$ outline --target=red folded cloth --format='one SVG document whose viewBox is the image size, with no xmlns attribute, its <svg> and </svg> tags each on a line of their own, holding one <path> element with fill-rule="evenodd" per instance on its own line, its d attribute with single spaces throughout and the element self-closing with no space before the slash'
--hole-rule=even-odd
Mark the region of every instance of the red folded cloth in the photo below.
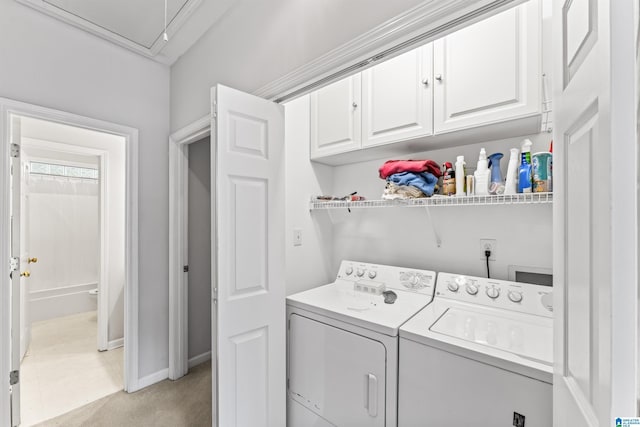
<svg viewBox="0 0 640 427">
<path fill-rule="evenodd" d="M 439 178 L 442 174 L 439 165 L 435 162 L 431 160 L 389 160 L 382 165 L 379 170 L 379 174 L 380 178 L 385 179 L 392 174 L 403 172 L 429 172 Z"/>
</svg>

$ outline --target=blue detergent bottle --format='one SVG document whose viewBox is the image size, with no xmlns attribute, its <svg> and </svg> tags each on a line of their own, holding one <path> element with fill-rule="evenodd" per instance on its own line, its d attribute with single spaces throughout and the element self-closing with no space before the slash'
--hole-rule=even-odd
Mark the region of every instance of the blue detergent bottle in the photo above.
<svg viewBox="0 0 640 427">
<path fill-rule="evenodd" d="M 525 139 L 522 144 L 521 155 L 521 163 L 519 169 L 518 178 L 519 176 L 518 185 L 518 193 L 532 193 L 532 168 L 531 149 L 532 143 L 529 139 Z"/>
</svg>

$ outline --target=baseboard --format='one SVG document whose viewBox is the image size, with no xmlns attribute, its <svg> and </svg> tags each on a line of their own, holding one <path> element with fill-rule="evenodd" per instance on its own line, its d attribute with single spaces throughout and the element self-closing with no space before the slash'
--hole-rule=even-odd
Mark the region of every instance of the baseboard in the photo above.
<svg viewBox="0 0 640 427">
<path fill-rule="evenodd" d="M 113 350 L 124 346 L 124 338 L 118 338 L 120 339 L 113 340 L 108 342 L 107 349 L 108 350 Z"/>
<path fill-rule="evenodd" d="M 132 391 L 137 391 L 147 387 L 164 380 L 168 378 L 168 368 L 166 368 L 146 376 L 138 380 L 136 389 Z"/>
<path fill-rule="evenodd" d="M 97 310 L 97 298 L 88 294 L 89 290 L 97 288 L 97 283 L 89 283 L 35 291 L 29 292 L 29 301 L 30 321 L 33 322 L 46 320 L 91 311 Z"/>
<path fill-rule="evenodd" d="M 198 365 L 206 362 L 210 360 L 211 360 L 211 351 L 209 351 L 193 357 L 188 360 L 188 365 L 189 369 L 190 369 Z"/>
</svg>

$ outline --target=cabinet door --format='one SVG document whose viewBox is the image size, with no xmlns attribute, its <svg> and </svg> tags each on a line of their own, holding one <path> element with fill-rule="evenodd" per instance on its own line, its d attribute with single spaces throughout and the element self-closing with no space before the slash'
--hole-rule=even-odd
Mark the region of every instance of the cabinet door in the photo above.
<svg viewBox="0 0 640 427">
<path fill-rule="evenodd" d="M 523 5 L 508 10 L 456 32 L 434 42 L 434 132 L 439 133 L 531 115 L 541 111 L 540 93 L 541 89 L 540 68 L 540 40 L 539 2 L 531 1 Z"/>
<path fill-rule="evenodd" d="M 386 349 L 380 342 L 315 321 L 293 313 L 290 318 L 288 363 L 289 397 L 322 419 L 313 425 L 322 425 L 321 421 L 325 420 L 335 426 L 384 427 L 386 418 Z M 288 419 L 288 424 L 293 427 L 313 424 L 302 421 L 315 418 L 302 410 L 300 418 Z"/>
<path fill-rule="evenodd" d="M 361 148 L 361 76 L 357 74 L 320 89 L 310 94 L 310 112 L 311 142 L 310 153 L 311 159 L 355 150 Z"/>
<path fill-rule="evenodd" d="M 362 73 L 363 101 L 363 109 L 362 124 L 363 136 L 362 147 L 378 145 L 410 138 L 432 134 L 433 125 L 432 112 L 432 44 L 428 44 L 386 61 L 367 70 Z"/>
</svg>

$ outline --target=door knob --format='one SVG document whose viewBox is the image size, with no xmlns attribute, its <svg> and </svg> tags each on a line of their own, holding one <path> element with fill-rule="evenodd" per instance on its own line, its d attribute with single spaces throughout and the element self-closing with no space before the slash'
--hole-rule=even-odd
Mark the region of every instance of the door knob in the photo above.
<svg viewBox="0 0 640 427">
<path fill-rule="evenodd" d="M 440 82 L 442 82 L 443 78 L 441 74 L 437 74 L 435 78 L 437 80 Z"/>
<path fill-rule="evenodd" d="M 426 86 L 428 86 L 429 82 L 428 78 L 424 78 L 426 79 L 423 79 L 421 83 Z"/>
<path fill-rule="evenodd" d="M 29 271 L 28 270 L 23 272 L 19 275 L 22 277 L 26 277 L 27 278 L 31 276 L 29 275 L 31 275 Z"/>
<path fill-rule="evenodd" d="M 352 103 L 353 108 L 357 108 L 358 106 L 359 105 L 355 102 Z"/>
<path fill-rule="evenodd" d="M 38 258 L 36 257 L 32 257 L 34 258 L 28 258 L 27 261 L 29 263 L 36 263 L 38 262 Z"/>
</svg>

